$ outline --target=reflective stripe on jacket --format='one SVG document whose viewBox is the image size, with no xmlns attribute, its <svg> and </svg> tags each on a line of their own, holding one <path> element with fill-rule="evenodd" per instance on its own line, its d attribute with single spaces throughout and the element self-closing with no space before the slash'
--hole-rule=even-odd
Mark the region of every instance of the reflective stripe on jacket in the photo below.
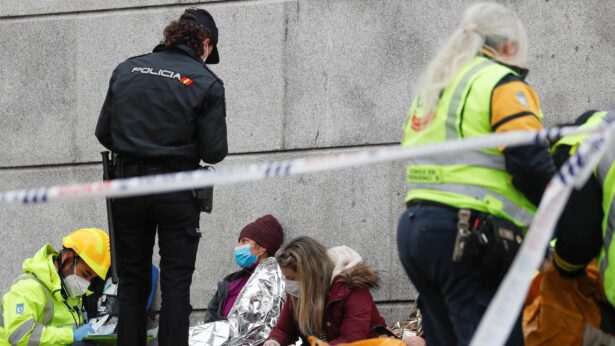
<svg viewBox="0 0 615 346">
<path fill-rule="evenodd" d="M 17 278 L 13 283 L 10 289 L 2 298 L 0 313 L 0 346 L 9 345 L 68 345 L 74 342 L 73 331 L 76 325 L 83 323 L 83 319 L 80 313 L 80 298 L 74 298 L 64 299 L 61 294 L 61 281 L 53 262 L 54 257 L 60 254 L 49 245 L 45 245 L 31 258 L 24 261 L 23 268 L 24 275 Z"/>
</svg>

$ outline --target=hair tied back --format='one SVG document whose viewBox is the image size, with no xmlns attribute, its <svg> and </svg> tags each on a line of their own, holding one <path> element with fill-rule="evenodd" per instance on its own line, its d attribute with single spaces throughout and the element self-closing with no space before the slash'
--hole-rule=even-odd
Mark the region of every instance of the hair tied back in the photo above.
<svg viewBox="0 0 615 346">
<path fill-rule="evenodd" d="M 477 33 L 478 31 L 478 27 L 477 25 L 473 23 L 470 23 L 463 26 L 463 31 L 471 33 Z"/>
</svg>

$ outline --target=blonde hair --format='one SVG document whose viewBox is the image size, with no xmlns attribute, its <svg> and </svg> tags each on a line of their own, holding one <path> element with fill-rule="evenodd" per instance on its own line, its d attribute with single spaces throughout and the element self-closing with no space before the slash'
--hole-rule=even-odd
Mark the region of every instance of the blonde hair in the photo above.
<svg viewBox="0 0 615 346">
<path fill-rule="evenodd" d="M 461 68 L 475 57 L 482 47 L 494 53 L 497 59 L 505 63 L 521 67 L 527 67 L 528 51 L 528 40 L 523 24 L 515 12 L 504 6 L 496 3 L 482 2 L 471 5 L 465 11 L 461 23 L 440 48 L 419 81 L 419 90 L 424 108 L 428 112 L 434 111 L 442 90 L 452 82 Z M 517 50 L 514 56 L 505 58 L 497 56 L 497 51 L 505 42 L 511 42 Z"/>
<path fill-rule="evenodd" d="M 300 284 L 300 294 L 299 298 L 291 296 L 295 319 L 302 334 L 307 336 L 312 335 L 322 335 L 326 333 L 324 323 L 326 304 L 334 265 L 327 255 L 327 249 L 317 241 L 307 236 L 302 236 L 294 239 L 277 252 L 276 259 L 280 267 L 291 269 L 297 273 Z"/>
</svg>

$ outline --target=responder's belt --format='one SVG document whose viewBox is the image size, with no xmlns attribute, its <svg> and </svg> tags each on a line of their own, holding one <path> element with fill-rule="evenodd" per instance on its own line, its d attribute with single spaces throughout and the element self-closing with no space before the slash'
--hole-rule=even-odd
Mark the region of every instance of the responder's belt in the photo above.
<svg viewBox="0 0 615 346">
<path fill-rule="evenodd" d="M 407 208 L 413 207 L 426 206 L 437 207 L 445 209 L 452 211 L 456 213 L 459 211 L 459 208 L 446 204 L 428 200 L 416 199 L 415 199 L 408 201 L 406 204 Z"/>
<path fill-rule="evenodd" d="M 429 200 L 417 199 L 410 200 L 406 204 L 407 208 L 413 207 L 426 206 L 435 207 L 447 210 L 455 213 L 455 215 L 459 215 L 460 209 L 456 207 L 446 204 L 434 201 Z M 470 209 L 463 209 L 469 211 L 469 217 L 467 221 L 475 228 L 480 218 L 484 218 L 490 214 Z"/>
<path fill-rule="evenodd" d="M 487 213 L 469 209 L 461 209 L 442 203 L 418 199 L 407 202 L 407 207 L 430 206 L 440 208 L 455 212 L 458 219 L 456 239 L 452 258 L 453 262 L 466 262 L 472 264 L 480 274 L 478 275 L 484 280 L 499 283 L 508 270 L 517 253 L 523 238 L 522 230 L 510 221 Z"/>
</svg>

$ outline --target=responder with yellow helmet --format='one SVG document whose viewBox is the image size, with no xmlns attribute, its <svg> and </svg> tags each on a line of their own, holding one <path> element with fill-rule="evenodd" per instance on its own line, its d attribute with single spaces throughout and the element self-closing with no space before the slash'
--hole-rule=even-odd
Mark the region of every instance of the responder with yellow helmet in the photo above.
<svg viewBox="0 0 615 346">
<path fill-rule="evenodd" d="M 13 281 L 11 288 L 2 298 L 0 313 L 0 345 L 63 345 L 76 344 L 93 331 L 92 327 L 86 323 L 82 307 L 81 297 L 85 294 L 92 278 L 96 276 L 105 279 L 111 262 L 109 238 L 105 232 L 95 228 L 87 228 L 78 230 L 63 238 L 63 249 L 59 252 L 47 243 L 32 257 L 25 260 L 22 266 L 23 274 Z"/>
</svg>

